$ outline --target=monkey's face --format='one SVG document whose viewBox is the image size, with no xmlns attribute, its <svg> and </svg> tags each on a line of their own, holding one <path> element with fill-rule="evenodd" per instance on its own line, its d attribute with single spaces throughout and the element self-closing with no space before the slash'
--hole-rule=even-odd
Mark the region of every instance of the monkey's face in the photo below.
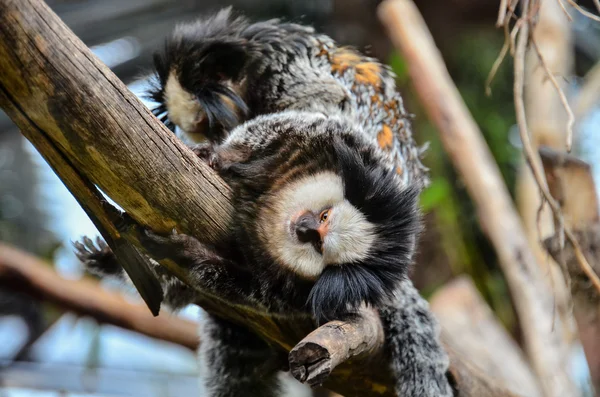
<svg viewBox="0 0 600 397">
<path fill-rule="evenodd" d="M 368 154 L 364 155 L 340 139 L 333 139 L 336 166 L 330 171 L 318 171 L 307 176 L 284 180 L 278 185 L 283 187 L 271 191 L 258 216 L 259 233 L 266 249 L 275 262 L 303 277 L 314 281 L 307 303 L 316 319 L 320 322 L 340 317 L 355 310 L 363 303 L 378 305 L 392 294 L 398 282 L 405 278 L 411 261 L 419 229 L 418 188 L 402 187 L 394 173 Z"/>
<path fill-rule="evenodd" d="M 342 178 L 332 172 L 321 172 L 310 176 L 301 178 L 278 192 L 262 215 L 260 223 L 263 235 L 268 236 L 268 248 L 271 254 L 277 261 L 305 278 L 316 279 L 327 266 L 338 266 L 348 263 L 359 262 L 367 258 L 375 237 L 375 225 L 368 221 L 364 215 L 344 197 L 344 188 Z"/>
</svg>

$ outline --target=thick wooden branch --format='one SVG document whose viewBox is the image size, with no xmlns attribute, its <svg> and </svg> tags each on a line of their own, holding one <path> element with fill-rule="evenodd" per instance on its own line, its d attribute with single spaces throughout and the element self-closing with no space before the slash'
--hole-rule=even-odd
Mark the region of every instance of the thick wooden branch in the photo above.
<svg viewBox="0 0 600 397">
<path fill-rule="evenodd" d="M 137 332 L 155 338 L 175 343 L 193 350 L 197 348 L 199 340 L 197 326 L 192 322 L 164 313 L 155 318 L 144 305 L 131 303 L 120 295 L 107 292 L 96 283 L 89 280 L 68 280 L 61 277 L 47 264 L 32 256 L 17 249 L 0 243 L 0 286 L 4 289 L 26 294 L 42 301 L 51 303 L 78 314 L 92 317 L 100 322 L 114 325 Z"/>
<path fill-rule="evenodd" d="M 292 349 L 289 356 L 290 370 L 295 378 L 312 386 L 321 384 L 337 366 L 349 359 L 374 353 L 373 348 L 381 345 L 384 339 L 383 330 L 377 313 L 372 310 L 365 309 L 354 319 L 347 321 L 332 321 L 320 327 L 311 333 Z"/>
<path fill-rule="evenodd" d="M 227 233 L 228 221 L 227 215 L 231 213 L 228 187 L 218 178 L 160 123 L 154 118 L 146 107 L 85 46 L 42 1 L 5 1 L 0 3 L 0 30 L 2 34 L 0 45 L 0 57 L 2 104 L 10 117 L 21 127 L 24 123 L 35 126 L 74 166 L 124 208 L 137 221 L 158 231 L 168 231 L 176 227 L 209 240 L 215 240 Z"/>
<path fill-rule="evenodd" d="M 489 377 L 498 381 L 514 392 L 530 397 L 540 397 L 541 393 L 537 380 L 525 358 L 521 349 L 499 322 L 469 277 L 461 276 L 447 284 L 434 294 L 431 300 L 431 310 L 439 320 L 442 330 L 442 339 L 446 345 L 462 357 L 469 357 L 469 362 Z"/>
<path fill-rule="evenodd" d="M 387 0 L 379 7 L 379 16 L 388 29 L 391 39 L 402 52 L 407 61 L 412 81 L 426 111 L 439 130 L 441 139 L 452 161 L 464 180 L 466 186 L 476 206 L 480 223 L 496 249 L 502 268 L 507 279 L 523 331 L 526 351 L 541 382 L 545 396 L 576 395 L 573 384 L 565 368 L 566 352 L 559 343 L 562 339 L 563 328 L 558 324 L 554 324 L 552 315 L 554 303 L 552 291 L 545 281 L 545 273 L 541 270 L 529 245 L 522 225 L 499 171 L 478 127 L 471 116 L 448 72 L 431 36 L 412 0 Z"/>
</svg>

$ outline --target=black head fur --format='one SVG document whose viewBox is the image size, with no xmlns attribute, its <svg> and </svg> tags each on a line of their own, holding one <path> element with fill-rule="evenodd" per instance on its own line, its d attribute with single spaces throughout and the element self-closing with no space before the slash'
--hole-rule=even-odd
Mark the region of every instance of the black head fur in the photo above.
<svg viewBox="0 0 600 397">
<path fill-rule="evenodd" d="M 366 259 L 358 262 L 327 266 L 311 290 L 309 297 L 309 303 L 313 314 L 318 322 L 324 322 L 354 312 L 363 301 L 369 305 L 377 306 L 393 293 L 398 283 L 407 276 L 417 238 L 420 230 L 420 212 L 418 208 L 419 188 L 402 188 L 398 183 L 393 172 L 372 161 L 368 152 L 361 153 L 356 149 L 348 145 L 349 136 L 345 142 L 337 138 L 334 143 L 334 148 L 344 184 L 345 198 L 365 215 L 367 220 L 375 225 L 376 238 Z"/>
<path fill-rule="evenodd" d="M 154 54 L 155 77 L 146 97 L 158 103 L 152 112 L 168 127 L 174 131 L 174 123 L 169 119 L 164 89 L 170 74 L 175 71 L 181 86 L 195 97 L 206 116 L 209 127 L 205 134 L 210 138 L 224 130 L 230 130 L 247 117 L 249 110 L 242 97 L 227 84 L 240 82 L 244 76 L 244 71 L 251 65 L 253 60 L 258 58 L 258 54 L 253 45 L 239 34 L 249 24 L 245 18 L 232 18 L 231 9 L 227 8 L 208 19 L 200 20 L 193 24 L 179 26 L 165 45 L 164 52 Z M 224 98 L 228 99 L 234 104 L 236 112 L 224 103 Z"/>
<path fill-rule="evenodd" d="M 241 152 L 251 147 L 247 154 L 236 158 L 245 158 L 221 166 L 219 173 L 232 189 L 236 209 L 234 225 L 236 245 L 248 250 L 239 256 L 257 271 L 263 268 L 264 290 L 271 290 L 275 278 L 289 279 L 290 289 L 277 289 L 272 292 L 286 301 L 296 293 L 301 278 L 281 264 L 273 269 L 275 259 L 269 255 L 268 240 L 256 227 L 258 214 L 265 205 L 269 206 L 277 191 L 295 179 L 325 171 L 331 171 L 341 176 L 344 186 L 345 198 L 360 211 L 375 227 L 375 238 L 367 257 L 359 262 L 327 266 L 317 280 L 309 283 L 299 299 L 302 310 L 309 310 L 319 322 L 341 318 L 352 312 L 364 302 L 376 307 L 392 294 L 399 282 L 407 276 L 420 227 L 420 212 L 418 208 L 419 182 L 403 187 L 394 171 L 386 162 L 376 144 L 363 140 L 363 135 L 351 121 L 305 112 L 288 111 L 259 117 L 240 126 L 243 140 L 219 149 L 218 153 L 229 151 Z"/>
</svg>

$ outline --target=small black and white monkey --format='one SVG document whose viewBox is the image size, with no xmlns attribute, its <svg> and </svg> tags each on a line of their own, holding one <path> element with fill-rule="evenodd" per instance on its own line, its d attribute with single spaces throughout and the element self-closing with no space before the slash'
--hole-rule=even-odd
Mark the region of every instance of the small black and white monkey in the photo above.
<svg viewBox="0 0 600 397">
<path fill-rule="evenodd" d="M 149 94 L 159 105 L 154 112 L 165 124 L 203 142 L 192 148 L 212 166 L 233 190 L 235 212 L 230 241 L 211 247 L 188 235 L 160 236 L 146 232 L 146 246 L 155 259 L 169 256 L 190 269 L 198 286 L 236 303 L 252 302 L 254 309 L 287 316 L 313 316 L 318 323 L 345 317 L 364 303 L 377 309 L 385 327 L 386 349 L 396 381 L 396 393 L 402 397 L 448 397 L 453 394 L 446 375 L 449 362 L 439 343 L 437 326 L 424 301 L 407 278 L 420 228 L 418 197 L 427 177 L 419 158 L 421 153 L 411 137 L 410 124 L 391 72 L 382 64 L 349 48 L 337 46 L 329 37 L 315 33 L 312 28 L 275 20 L 251 24 L 245 18 L 234 18 L 228 8 L 209 18 L 179 26 L 168 40 L 164 51 L 155 57 L 156 85 Z M 201 346 L 202 378 L 208 397 L 278 396 L 278 365 L 269 365 L 274 353 L 258 336 L 216 317 L 202 322 Z M 76 245 L 78 255 L 90 269 L 105 274 L 124 275 L 108 247 L 101 243 L 98 248 L 88 239 Z M 167 303 L 176 308 L 194 302 L 194 293 L 157 265 Z"/>
</svg>

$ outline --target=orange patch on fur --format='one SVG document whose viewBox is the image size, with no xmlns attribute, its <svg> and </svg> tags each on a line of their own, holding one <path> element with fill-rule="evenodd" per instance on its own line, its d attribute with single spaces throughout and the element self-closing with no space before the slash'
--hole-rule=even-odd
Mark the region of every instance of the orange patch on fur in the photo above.
<svg viewBox="0 0 600 397">
<path fill-rule="evenodd" d="M 377 138 L 379 146 L 383 149 L 388 149 L 388 150 L 392 147 L 393 141 L 393 136 L 391 128 L 387 125 L 384 124 L 381 130 L 378 134 Z"/>
<path fill-rule="evenodd" d="M 355 83 L 371 85 L 378 89 L 382 81 L 380 75 L 381 69 L 377 63 L 371 62 L 364 62 L 365 58 L 353 50 L 348 48 L 340 48 L 330 54 L 330 59 L 332 72 L 341 74 L 350 68 L 354 68 L 355 72 Z"/>
<path fill-rule="evenodd" d="M 396 172 L 398 175 L 402 175 L 403 171 L 403 169 L 399 166 L 396 167 Z"/>
<path fill-rule="evenodd" d="M 378 64 L 371 62 L 364 62 L 356 65 L 355 70 L 356 70 L 355 81 L 362 84 L 366 84 L 371 85 L 378 89 L 381 83 L 380 72 L 380 68 Z"/>
<path fill-rule="evenodd" d="M 354 66 L 358 64 L 361 60 L 361 56 L 352 50 L 345 48 L 340 48 L 331 54 L 331 59 L 330 57 L 332 72 L 343 73 L 349 68 Z"/>
</svg>

